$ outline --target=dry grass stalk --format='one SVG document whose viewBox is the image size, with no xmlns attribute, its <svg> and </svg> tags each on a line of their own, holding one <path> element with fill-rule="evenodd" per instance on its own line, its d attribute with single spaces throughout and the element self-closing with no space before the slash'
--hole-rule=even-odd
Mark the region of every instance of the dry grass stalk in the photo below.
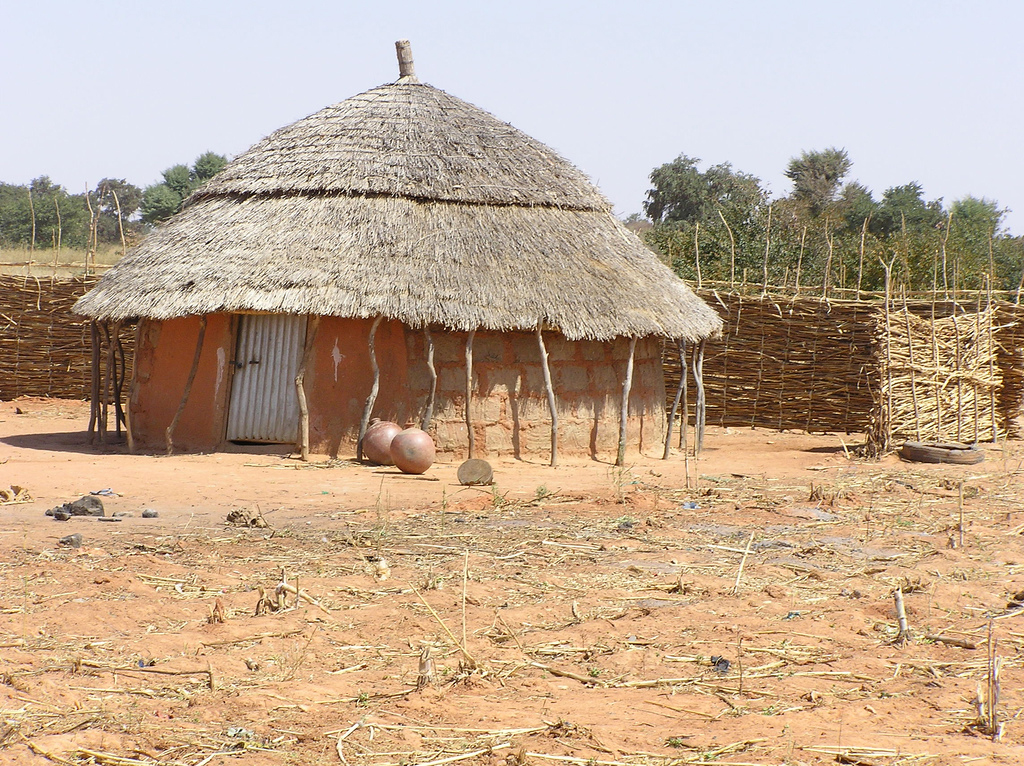
<svg viewBox="0 0 1024 766">
<path fill-rule="evenodd" d="M 747 545 L 743 552 L 743 556 L 740 562 L 735 583 L 732 590 L 733 595 L 738 595 L 741 580 L 745 564 L 749 555 L 755 537 L 755 533 L 751 532 Z"/>
<path fill-rule="evenodd" d="M 893 640 L 893 643 L 902 646 L 909 642 L 911 635 L 903 598 L 903 593 L 902 588 L 897 587 L 893 592 L 898 625 L 898 632 L 896 636 Z"/>
<path fill-rule="evenodd" d="M 427 602 L 418 589 L 410 583 L 408 586 L 424 605 L 428 610 L 431 615 L 444 631 L 452 642 L 461 652 L 463 658 L 462 667 L 470 672 L 475 670 L 479 667 L 476 660 L 463 643 L 459 641 L 446 624 L 429 603 Z"/>
<path fill-rule="evenodd" d="M 988 625 L 987 646 L 987 671 L 984 685 L 979 682 L 977 691 L 976 704 L 977 717 L 972 726 L 982 733 L 991 737 L 993 741 L 997 741 L 1001 738 L 1003 727 L 998 710 L 1000 691 L 1000 676 L 1002 661 L 996 654 L 997 642 L 994 635 L 994 621 L 990 620 Z"/>
<path fill-rule="evenodd" d="M 435 678 L 435 671 L 433 659 L 431 655 L 432 649 L 431 644 L 425 644 L 420 653 L 416 685 L 417 691 L 434 684 Z"/>
</svg>

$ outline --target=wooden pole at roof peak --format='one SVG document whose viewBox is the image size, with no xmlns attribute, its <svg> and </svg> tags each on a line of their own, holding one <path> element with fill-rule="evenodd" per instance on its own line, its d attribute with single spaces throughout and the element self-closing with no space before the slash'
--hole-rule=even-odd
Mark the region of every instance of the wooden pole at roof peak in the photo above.
<svg viewBox="0 0 1024 766">
<path fill-rule="evenodd" d="M 400 79 L 404 79 L 408 78 L 407 81 L 418 82 L 415 72 L 413 58 L 411 50 L 411 43 L 407 40 L 400 40 L 395 43 L 400 72 Z"/>
</svg>

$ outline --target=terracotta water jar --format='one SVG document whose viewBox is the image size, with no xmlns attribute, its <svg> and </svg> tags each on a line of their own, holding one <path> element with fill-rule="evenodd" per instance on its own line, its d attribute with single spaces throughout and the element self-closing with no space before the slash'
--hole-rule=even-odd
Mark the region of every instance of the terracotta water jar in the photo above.
<svg viewBox="0 0 1024 766">
<path fill-rule="evenodd" d="M 419 428 L 410 425 L 395 436 L 391 442 L 390 451 L 393 462 L 402 472 L 414 474 L 423 474 L 433 463 L 436 456 L 435 445 L 429 434 Z"/>
<path fill-rule="evenodd" d="M 402 427 L 396 423 L 375 418 L 367 429 L 363 441 L 363 455 L 366 460 L 381 465 L 393 465 L 394 461 L 391 456 L 390 447 L 393 438 L 402 431 Z"/>
</svg>

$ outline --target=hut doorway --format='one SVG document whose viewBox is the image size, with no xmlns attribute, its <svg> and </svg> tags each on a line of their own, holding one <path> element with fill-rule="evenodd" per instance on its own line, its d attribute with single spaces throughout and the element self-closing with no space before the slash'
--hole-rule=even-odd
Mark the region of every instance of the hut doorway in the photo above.
<svg viewBox="0 0 1024 766">
<path fill-rule="evenodd" d="M 226 439 L 234 442 L 298 443 L 300 413 L 295 381 L 301 363 L 307 322 L 306 316 L 261 314 L 243 314 L 240 318 L 228 412 Z"/>
</svg>

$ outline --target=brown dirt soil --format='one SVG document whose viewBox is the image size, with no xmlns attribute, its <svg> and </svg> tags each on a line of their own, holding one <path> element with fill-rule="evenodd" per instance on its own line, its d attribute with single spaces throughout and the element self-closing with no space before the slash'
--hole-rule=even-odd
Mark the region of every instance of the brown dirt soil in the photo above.
<svg viewBox="0 0 1024 766">
<path fill-rule="evenodd" d="M 624 470 L 586 460 L 551 468 L 540 462 L 494 461 L 495 488 L 460 488 L 454 464 L 438 464 L 422 478 L 340 461 L 306 464 L 272 449 L 210 455 L 129 455 L 123 446 L 89 447 L 85 433 L 89 409 L 81 402 L 22 400 L 0 404 L 0 490 L 22 485 L 32 498 L 0 505 L 0 764 L 331 764 L 377 766 L 461 763 L 516 766 L 716 763 L 789 764 L 901 764 L 1022 763 L 1024 621 L 1008 606 L 1024 588 L 1021 443 L 1001 445 L 978 466 L 935 466 L 855 459 L 837 436 L 713 429 L 688 483 L 683 459 L 640 458 Z M 105 487 L 106 514 L 125 513 L 117 522 L 78 517 L 60 523 L 43 511 Z M 999 670 L 998 742 L 985 732 L 975 701 L 990 675 L 989 629 Z M 260 588 L 271 599 L 281 579 L 310 598 L 257 616 Z M 910 631 L 907 642 L 896 641 L 895 588 L 902 588 Z M 227 523 L 234 509 L 263 517 L 266 528 Z M 57 543 L 75 531 L 83 535 L 80 549 Z M 422 667 L 433 676 L 418 690 Z"/>
</svg>

